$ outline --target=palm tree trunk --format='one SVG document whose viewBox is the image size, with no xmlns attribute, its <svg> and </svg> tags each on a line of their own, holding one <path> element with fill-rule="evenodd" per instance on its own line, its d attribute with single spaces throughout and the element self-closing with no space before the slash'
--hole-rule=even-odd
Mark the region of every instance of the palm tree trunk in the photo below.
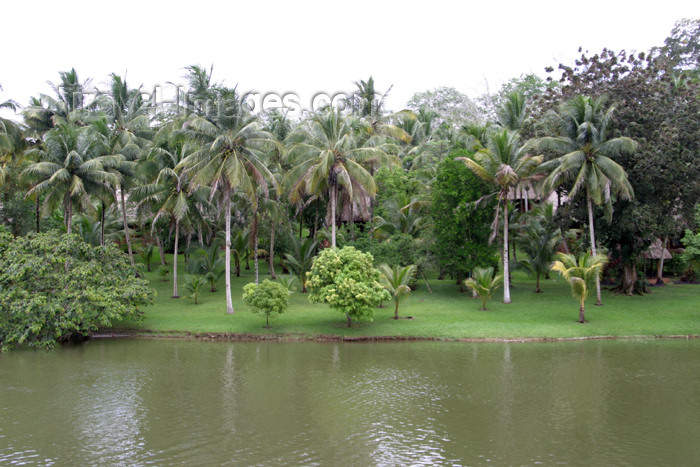
<svg viewBox="0 0 700 467">
<path fill-rule="evenodd" d="M 254 263 L 255 281 L 256 286 L 259 282 L 259 270 L 258 247 L 258 235 L 257 228 L 254 230 L 256 230 L 254 236 L 254 252 L 253 250 L 254 258 Z M 256 221 L 257 219 L 257 213 L 256 215 Z"/>
<path fill-rule="evenodd" d="M 591 250 L 594 257 L 597 253 L 595 238 L 594 223 L 593 210 L 592 203 L 592 199 L 587 189 L 587 204 L 589 220 L 589 229 L 591 240 Z M 596 275 L 596 296 L 597 300 L 595 306 L 602 306 L 601 290 L 600 285 L 600 279 L 599 275 Z"/>
<path fill-rule="evenodd" d="M 275 231 L 275 226 L 273 221 L 271 227 L 270 240 L 269 263 L 269 271 L 272 279 L 275 280 L 276 276 L 274 269 L 274 253 Z"/>
<path fill-rule="evenodd" d="M 503 266 L 504 288 L 503 304 L 507 304 L 511 303 L 510 290 L 509 261 L 509 217 L 507 199 L 504 205 L 504 239 Z"/>
<path fill-rule="evenodd" d="M 160 234 L 160 228 L 156 231 L 156 235 L 155 237 L 160 257 L 160 261 L 162 266 L 165 267 L 166 265 L 165 257 L 165 253 L 163 245 L 161 241 Z"/>
<path fill-rule="evenodd" d="M 105 204 L 103 200 L 101 203 L 102 210 L 101 211 L 101 215 L 100 236 L 100 246 L 104 246 L 104 240 L 105 220 Z"/>
<path fill-rule="evenodd" d="M 399 303 L 397 299 L 395 302 L 395 314 L 394 319 L 397 320 L 399 319 L 398 311 L 399 309 Z"/>
<path fill-rule="evenodd" d="M 126 211 L 124 188 L 122 184 L 120 192 L 123 222 L 125 234 L 125 238 L 127 245 L 128 253 L 131 265 L 133 267 L 135 266 L 130 237 L 128 226 Z"/>
<path fill-rule="evenodd" d="M 337 187 L 333 185 L 330 189 L 331 201 L 331 223 L 332 233 L 331 231 L 332 237 L 332 248 L 336 248 L 336 211 L 337 191 Z"/>
<path fill-rule="evenodd" d="M 580 304 L 579 317 L 579 323 L 585 323 L 585 306 L 584 299 L 582 299 Z"/>
<path fill-rule="evenodd" d="M 35 209 L 36 221 L 36 232 L 39 233 L 40 231 L 40 203 L 38 195 L 36 195 Z"/>
<path fill-rule="evenodd" d="M 227 185 L 224 191 L 225 203 L 225 277 L 226 299 L 227 313 L 233 315 L 234 311 L 232 303 L 231 286 L 231 196 L 230 187 Z"/>
<path fill-rule="evenodd" d="M 175 218 L 175 235 L 174 246 L 173 269 L 173 294 L 172 298 L 179 298 L 178 292 L 177 279 L 177 264 L 178 254 L 179 232 L 179 220 Z"/>
<path fill-rule="evenodd" d="M 67 205 L 65 217 L 66 217 L 65 221 L 66 223 L 67 233 L 70 235 L 72 232 L 72 210 L 73 212 L 72 204 L 72 200 L 69 193 L 68 193 L 67 198 Z"/>
</svg>

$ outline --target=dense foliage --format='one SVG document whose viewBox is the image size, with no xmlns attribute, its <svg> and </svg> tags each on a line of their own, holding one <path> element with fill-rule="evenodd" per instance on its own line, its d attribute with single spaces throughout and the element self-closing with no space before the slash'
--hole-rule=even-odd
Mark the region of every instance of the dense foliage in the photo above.
<svg viewBox="0 0 700 467">
<path fill-rule="evenodd" d="M 94 247 L 85 243 L 76 235 L 39 234 L 25 237 L 19 237 L 0 246 L 0 345 L 4 350 L 21 345 L 45 348 L 51 347 L 57 343 L 83 337 L 102 327 L 108 327 L 117 321 L 125 319 L 139 320 L 142 314 L 139 308 L 154 302 L 154 292 L 145 280 L 135 276 L 136 270 L 130 266 L 128 258 L 113 245 Z"/>
<path fill-rule="evenodd" d="M 488 193 L 487 185 L 477 177 L 464 164 L 446 158 L 438 167 L 437 177 L 433 185 L 431 215 L 435 237 L 434 251 L 438 258 L 441 271 L 450 275 L 460 283 L 476 267 L 497 266 L 497 246 L 489 243 L 490 227 L 493 211 L 489 204 L 475 204 L 481 197 Z M 463 154 L 456 152 L 455 156 Z"/>
<path fill-rule="evenodd" d="M 264 313 L 266 320 L 266 327 L 269 328 L 269 319 L 271 315 L 284 313 L 288 307 L 289 290 L 280 283 L 265 279 L 260 284 L 250 283 L 244 286 L 244 292 L 242 297 L 245 303 L 255 312 Z"/>
<path fill-rule="evenodd" d="M 310 290 L 309 301 L 327 303 L 333 308 L 345 314 L 347 319 L 348 327 L 350 327 L 353 319 L 366 319 L 371 320 L 375 309 L 381 302 L 390 300 L 391 296 L 382 286 L 380 272 L 374 268 L 372 254 L 360 252 L 352 247 L 345 247 L 338 249 L 326 248 L 314 260 L 307 284 Z"/>
</svg>

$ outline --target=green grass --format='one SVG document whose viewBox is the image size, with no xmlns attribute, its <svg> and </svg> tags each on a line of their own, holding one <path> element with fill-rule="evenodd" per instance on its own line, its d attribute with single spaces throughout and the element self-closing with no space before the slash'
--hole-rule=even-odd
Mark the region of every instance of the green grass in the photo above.
<svg viewBox="0 0 700 467">
<path fill-rule="evenodd" d="M 429 280 L 433 293 L 429 293 L 424 282 L 401 304 L 399 314 L 410 319 L 393 320 L 393 302 L 375 311 L 374 321 L 355 322 L 352 328 L 346 328 L 345 315 L 322 304 L 309 303 L 307 296 L 297 291 L 290 296 L 290 309 L 284 314 L 271 317 L 272 330 L 265 329 L 265 316 L 252 313 L 243 303 L 241 298 L 243 285 L 253 281 L 253 270 L 242 270 L 240 278 L 232 277 L 234 315 L 226 315 L 224 281 L 220 280 L 218 293 L 211 293 L 208 287 L 200 296 L 200 304 L 195 306 L 191 298 L 172 299 L 172 277 L 162 283 L 157 272 L 158 262 L 147 276 L 158 293 L 156 305 L 145 309 L 145 319 L 140 326 L 126 322 L 117 324 L 116 330 L 162 334 L 166 333 L 193 334 L 210 333 L 268 335 L 296 338 L 311 338 L 321 336 L 362 337 L 396 337 L 454 339 L 508 339 L 573 338 L 599 336 L 667 336 L 700 335 L 700 285 L 669 285 L 665 287 L 653 287 L 650 294 L 643 296 L 619 296 L 603 290 L 603 307 L 594 307 L 594 297 L 589 297 L 586 308 L 587 324 L 578 324 L 578 302 L 571 297 L 569 286 L 556 276 L 542 282 L 542 294 L 534 294 L 534 281 L 520 273 L 515 273 L 511 290 L 512 304 L 502 304 L 502 290 L 488 303 L 489 311 L 479 311 L 481 303 L 468 292 L 460 293 L 453 280 Z M 186 296 L 184 261 L 179 259 L 179 295 Z M 268 277 L 266 265 L 261 262 L 260 280 Z"/>
</svg>

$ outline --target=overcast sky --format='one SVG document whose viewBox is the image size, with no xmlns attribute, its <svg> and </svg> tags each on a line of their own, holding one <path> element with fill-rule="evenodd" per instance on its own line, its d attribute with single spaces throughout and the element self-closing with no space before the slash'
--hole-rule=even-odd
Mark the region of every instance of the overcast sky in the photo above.
<svg viewBox="0 0 700 467">
<path fill-rule="evenodd" d="M 601 0 L 581 2 L 554 1 L 478 2 L 432 0 L 419 2 L 399 1 L 276 1 L 252 0 L 245 2 L 124 0 L 103 5 L 95 1 L 19 1 L 3 2 L 3 46 L 0 102 L 10 98 L 26 105 L 29 96 L 52 92 L 45 81 L 59 82 L 58 71 L 75 67 L 81 79 L 90 78 L 98 85 L 105 83 L 110 72 L 126 75 L 130 86 L 144 84 L 144 89 L 169 82 L 183 83 L 184 66 L 191 64 L 214 65 L 214 80 L 244 90 L 300 95 L 301 106 L 308 107 L 312 96 L 320 92 L 331 94 L 353 89 L 353 82 L 373 76 L 380 93 L 394 85 L 387 102 L 390 109 L 399 110 L 414 93 L 447 85 L 473 96 L 498 88 L 507 79 L 532 72 L 545 76 L 542 68 L 574 61 L 579 45 L 594 53 L 606 48 L 642 51 L 663 43 L 677 19 L 700 17 L 700 1 L 665 0 L 661 2 Z"/>
</svg>

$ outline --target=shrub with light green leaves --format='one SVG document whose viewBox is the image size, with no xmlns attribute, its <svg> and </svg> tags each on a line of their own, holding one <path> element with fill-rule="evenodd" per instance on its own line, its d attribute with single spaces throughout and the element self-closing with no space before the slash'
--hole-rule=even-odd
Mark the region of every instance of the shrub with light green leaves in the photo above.
<svg viewBox="0 0 700 467">
<path fill-rule="evenodd" d="M 390 300 L 391 296 L 381 284 L 381 273 L 373 267 L 373 258 L 371 254 L 359 251 L 352 247 L 345 247 L 341 249 L 326 248 L 314 260 L 307 284 L 311 292 L 309 296 L 310 301 L 326 303 L 331 307 L 345 314 L 349 328 L 352 324 L 352 319 L 359 319 L 363 318 L 371 321 L 375 309 L 381 302 Z"/>
<path fill-rule="evenodd" d="M 253 311 L 265 314 L 266 320 L 266 328 L 269 328 L 269 317 L 275 313 L 280 314 L 284 313 L 288 307 L 289 291 L 285 286 L 277 282 L 265 279 L 261 284 L 249 283 L 244 286 L 243 300 Z"/>
</svg>

